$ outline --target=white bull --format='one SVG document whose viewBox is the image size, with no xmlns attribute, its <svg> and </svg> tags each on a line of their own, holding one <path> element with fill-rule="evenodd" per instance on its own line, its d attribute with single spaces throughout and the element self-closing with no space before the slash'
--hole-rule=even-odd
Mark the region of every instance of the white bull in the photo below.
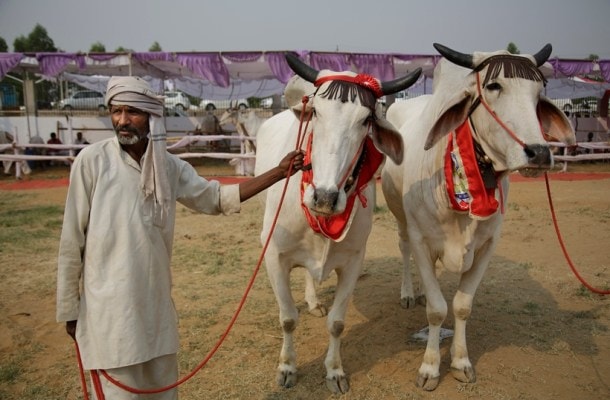
<svg viewBox="0 0 610 400">
<path fill-rule="evenodd" d="M 256 173 L 260 173 L 276 165 L 283 155 L 297 147 L 301 113 L 305 119 L 311 117 L 302 145 L 311 169 L 294 175 L 289 182 L 278 220 L 265 255 L 266 269 L 279 306 L 279 318 L 284 337 L 276 379 L 282 387 L 293 387 L 297 378 L 296 355 L 293 345 L 293 333 L 297 325 L 299 315 L 290 289 L 290 271 L 297 266 L 307 268 L 306 300 L 310 309 L 323 315 L 327 312 L 317 299 L 313 282 L 323 282 L 334 270 L 338 276 L 334 301 L 327 318 L 327 328 L 330 335 L 328 351 L 325 361 L 327 385 L 331 391 L 344 393 L 349 390 L 349 382 L 343 369 L 340 353 L 340 337 L 345 327 L 346 310 L 357 280 L 361 272 L 366 243 L 372 224 L 375 184 L 369 185 L 379 162 L 383 159 L 381 152 L 400 164 L 402 158 L 402 142 L 396 130 L 383 119 L 376 105 L 376 97 L 405 89 L 416 81 L 420 73 L 419 69 L 404 77 L 390 82 L 382 83 L 371 77 L 350 72 L 317 71 L 288 54 L 286 59 L 293 70 L 302 78 L 293 79 L 287 86 L 285 94 L 291 109 L 276 115 L 265 122 L 258 132 L 257 141 Z M 284 184 L 277 184 L 267 190 L 265 201 L 266 205 L 261 239 L 264 243 L 270 233 L 276 211 L 280 205 Z M 307 95 L 309 100 L 306 106 L 301 103 L 302 95 Z M 319 229 L 320 233 L 315 232 L 308 219 Z M 336 228 L 344 223 L 345 229 Z"/>
<path fill-rule="evenodd" d="M 389 208 L 397 220 L 400 246 L 404 265 L 401 301 L 408 306 L 416 304 L 408 266 L 411 251 L 420 274 L 426 299 L 429 334 L 426 350 L 418 373 L 417 386 L 431 391 L 437 387 L 440 378 L 439 332 L 447 314 L 447 306 L 435 273 L 435 262 L 440 261 L 445 269 L 460 274 L 459 287 L 453 299 L 454 335 L 451 351 L 451 369 L 455 378 L 463 382 L 475 382 L 475 372 L 469 359 L 466 343 L 466 322 L 471 314 L 473 298 L 499 239 L 508 191 L 508 173 L 518 170 L 526 176 L 552 167 L 552 158 L 544 134 L 572 145 L 575 139 L 570 123 L 559 109 L 540 95 L 545 80 L 538 68 L 548 59 L 552 48 L 548 45 L 535 55 L 515 56 L 503 51 L 466 55 L 436 44 L 437 50 L 444 56 L 434 71 L 434 94 L 395 104 L 388 109 L 388 120 L 399 128 L 404 141 L 405 153 L 403 165 L 387 160 L 382 173 L 382 188 Z M 456 194 L 447 191 L 452 185 Z M 454 150 L 449 154 L 450 144 Z"/>
</svg>

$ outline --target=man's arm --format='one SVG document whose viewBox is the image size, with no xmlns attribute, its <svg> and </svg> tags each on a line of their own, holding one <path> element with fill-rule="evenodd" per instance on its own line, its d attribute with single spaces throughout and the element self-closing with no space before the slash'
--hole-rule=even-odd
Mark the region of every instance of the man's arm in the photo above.
<svg viewBox="0 0 610 400">
<path fill-rule="evenodd" d="M 293 174 L 302 169 L 303 165 L 304 153 L 300 150 L 296 150 L 289 153 L 280 161 L 279 165 L 260 175 L 247 180 L 239 184 L 240 201 L 243 202 L 281 180 Z"/>
</svg>

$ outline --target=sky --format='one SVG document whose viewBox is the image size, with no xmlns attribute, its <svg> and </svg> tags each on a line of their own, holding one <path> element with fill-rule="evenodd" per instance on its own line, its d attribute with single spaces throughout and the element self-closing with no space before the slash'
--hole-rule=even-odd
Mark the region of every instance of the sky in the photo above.
<svg viewBox="0 0 610 400">
<path fill-rule="evenodd" d="M 164 51 L 174 52 L 299 50 L 380 53 L 437 54 L 431 44 L 440 43 L 461 52 L 504 50 L 510 42 L 514 43 L 523 55 L 535 53 L 548 43 L 554 45 L 551 57 L 584 59 L 595 53 L 602 59 L 610 59 L 610 0 L 298 0 L 164 0 L 0 0 L 0 34 L 12 52 L 14 38 L 28 35 L 38 23 L 44 27 L 57 48 L 67 52 L 88 51 L 93 43 L 101 42 L 109 53 L 120 47 L 139 52 L 147 51 L 157 41 Z"/>
</svg>

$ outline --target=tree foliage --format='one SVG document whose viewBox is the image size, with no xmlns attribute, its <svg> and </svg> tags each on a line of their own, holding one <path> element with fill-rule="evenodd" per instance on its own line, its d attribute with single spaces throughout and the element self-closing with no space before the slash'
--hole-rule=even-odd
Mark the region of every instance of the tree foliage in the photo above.
<svg viewBox="0 0 610 400">
<path fill-rule="evenodd" d="M 4 38 L 0 37 L 0 52 L 8 52 L 8 46 Z"/>
<path fill-rule="evenodd" d="M 58 50 L 55 46 L 53 40 L 49 37 L 46 29 L 41 24 L 37 24 L 27 37 L 22 35 L 18 36 L 14 41 L 13 46 L 15 52 L 57 52 Z"/>
<path fill-rule="evenodd" d="M 516 45 L 512 42 L 510 42 L 507 46 L 506 50 L 511 54 L 520 54 L 520 51 Z"/>
<path fill-rule="evenodd" d="M 103 44 L 99 41 L 97 41 L 91 45 L 89 52 L 105 53 L 106 51 L 105 45 Z"/>
<path fill-rule="evenodd" d="M 161 46 L 160 45 L 156 40 L 150 47 L 149 50 L 149 52 L 161 52 L 162 50 Z"/>
</svg>

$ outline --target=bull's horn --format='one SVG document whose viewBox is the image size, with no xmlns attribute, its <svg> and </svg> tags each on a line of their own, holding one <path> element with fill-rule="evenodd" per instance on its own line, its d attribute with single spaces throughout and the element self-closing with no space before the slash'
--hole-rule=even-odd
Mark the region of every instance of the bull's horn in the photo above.
<svg viewBox="0 0 610 400">
<path fill-rule="evenodd" d="M 285 56 L 287 62 L 292 70 L 298 75 L 302 78 L 312 83 L 316 81 L 319 71 L 302 62 L 296 55 L 290 53 L 286 53 Z"/>
<path fill-rule="evenodd" d="M 550 56 L 552 52 L 552 45 L 549 43 L 544 46 L 539 52 L 532 56 L 536 59 L 536 64 L 539 68 L 541 66 L 547 61 Z"/>
<path fill-rule="evenodd" d="M 400 78 L 390 81 L 385 82 L 381 82 L 381 89 L 384 95 L 387 95 L 399 92 L 413 85 L 418 79 L 422 72 L 422 68 L 418 68 L 410 73 Z"/>
<path fill-rule="evenodd" d="M 473 61 L 473 56 L 470 54 L 461 53 L 459 52 L 437 43 L 434 43 L 433 46 L 440 54 L 453 63 L 466 68 L 472 69 L 474 68 Z"/>
</svg>

